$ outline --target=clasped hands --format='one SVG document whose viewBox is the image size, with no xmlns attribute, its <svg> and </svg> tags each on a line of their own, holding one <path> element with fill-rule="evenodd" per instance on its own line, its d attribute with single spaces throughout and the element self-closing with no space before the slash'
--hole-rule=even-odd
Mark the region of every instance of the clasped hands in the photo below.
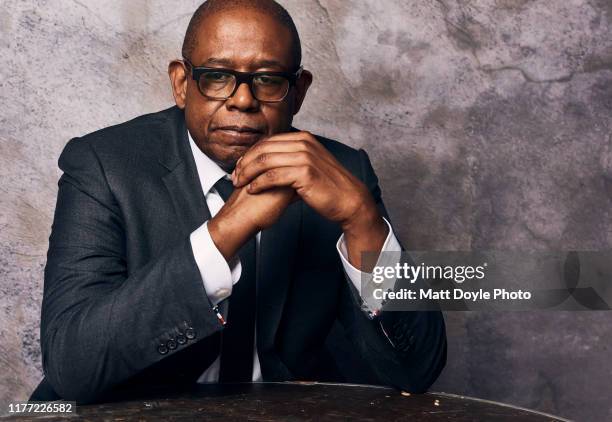
<svg viewBox="0 0 612 422">
<path fill-rule="evenodd" d="M 349 260 L 353 266 L 363 271 L 372 270 L 361 266 L 361 251 L 380 251 L 388 234 L 388 230 L 367 187 L 347 170 L 309 132 L 290 132 L 275 135 L 261 140 L 251 147 L 239 160 L 231 176 L 235 190 L 224 206 L 214 218 L 209 221 L 209 231 L 213 240 L 223 256 L 229 260 L 251 236 L 275 223 L 289 204 L 299 198 L 322 216 L 340 225 L 344 234 Z"/>
</svg>

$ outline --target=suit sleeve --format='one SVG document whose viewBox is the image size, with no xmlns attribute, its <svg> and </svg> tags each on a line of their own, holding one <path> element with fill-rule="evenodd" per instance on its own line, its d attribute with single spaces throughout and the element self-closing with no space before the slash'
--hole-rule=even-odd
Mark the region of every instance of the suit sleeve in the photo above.
<svg viewBox="0 0 612 422">
<path fill-rule="evenodd" d="M 362 356 L 369 364 L 382 383 L 415 393 L 425 392 L 437 378 L 445 365 L 447 349 L 444 319 L 441 311 L 383 311 L 381 316 L 371 319 L 361 310 L 360 296 L 348 278 L 341 293 L 339 309 L 339 319 L 351 340 L 355 345 Z M 361 170 L 362 180 L 371 192 L 382 215 L 389 221 L 388 215 L 385 208 L 377 178 L 365 151 L 360 150 Z"/>
<path fill-rule="evenodd" d="M 126 263 L 125 233 L 121 211 L 110 189 L 97 156 L 87 140 L 75 138 L 66 145 L 59 159 L 59 166 L 63 172 L 58 184 L 59 188 L 44 274 L 44 290 L 41 320 L 41 341 L 43 368 L 48 381 L 58 394 L 65 399 L 87 402 L 93 401 L 109 388 L 138 373 L 145 368 L 220 330 L 221 326 L 210 307 L 188 236 L 178 244 L 168 246 L 166 252 L 136 271 L 130 272 Z M 179 345 L 176 338 L 187 340 Z"/>
</svg>

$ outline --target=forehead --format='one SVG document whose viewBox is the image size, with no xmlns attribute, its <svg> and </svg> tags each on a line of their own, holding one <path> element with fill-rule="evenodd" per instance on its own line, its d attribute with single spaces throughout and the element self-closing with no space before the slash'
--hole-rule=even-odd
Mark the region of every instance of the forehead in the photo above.
<svg viewBox="0 0 612 422">
<path fill-rule="evenodd" d="M 247 70 L 258 67 L 261 63 L 270 62 L 279 62 L 282 67 L 290 68 L 292 58 L 291 43 L 291 35 L 289 29 L 268 15 L 255 10 L 241 9 L 232 9 L 218 12 L 206 18 L 200 23 L 197 33 L 197 39 L 191 60 L 196 64 L 202 64 L 213 58 L 225 61 L 237 70 Z"/>
</svg>

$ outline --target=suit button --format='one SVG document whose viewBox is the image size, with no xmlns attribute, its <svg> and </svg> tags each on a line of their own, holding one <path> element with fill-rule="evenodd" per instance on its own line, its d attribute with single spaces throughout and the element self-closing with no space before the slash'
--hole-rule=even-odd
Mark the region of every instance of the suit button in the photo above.
<svg viewBox="0 0 612 422">
<path fill-rule="evenodd" d="M 183 333 L 179 333 L 176 338 L 177 343 L 180 345 L 182 345 L 186 343 L 187 342 L 187 338 L 186 337 Z"/>
<path fill-rule="evenodd" d="M 196 336 L 195 330 L 191 327 L 190 327 L 185 330 L 185 335 L 187 339 L 191 340 L 195 338 Z"/>
<path fill-rule="evenodd" d="M 168 349 L 166 345 L 167 344 L 160 344 L 157 349 L 158 353 L 161 353 L 159 354 L 164 355 L 168 353 Z"/>
<path fill-rule="evenodd" d="M 173 339 L 169 339 L 166 344 L 169 350 L 175 350 L 177 348 L 177 344 L 175 340 Z"/>
</svg>

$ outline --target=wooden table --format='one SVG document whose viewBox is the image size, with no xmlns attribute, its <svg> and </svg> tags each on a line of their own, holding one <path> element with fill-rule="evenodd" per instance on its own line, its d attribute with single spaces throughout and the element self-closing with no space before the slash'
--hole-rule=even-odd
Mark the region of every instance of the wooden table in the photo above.
<svg viewBox="0 0 612 422">
<path fill-rule="evenodd" d="M 234 421 L 346 421 L 478 421 L 563 421 L 563 419 L 541 413 L 499 403 L 443 393 L 430 393 L 419 395 L 403 393 L 391 388 L 365 385 L 294 382 L 290 383 L 271 383 L 203 385 L 187 393 L 183 392 L 179 395 L 161 394 L 158 398 L 91 405 L 76 406 L 78 415 L 72 418 L 44 416 L 32 417 L 13 417 L 8 420 L 46 420 L 125 421 L 163 421 L 212 420 L 217 422 Z"/>
</svg>

